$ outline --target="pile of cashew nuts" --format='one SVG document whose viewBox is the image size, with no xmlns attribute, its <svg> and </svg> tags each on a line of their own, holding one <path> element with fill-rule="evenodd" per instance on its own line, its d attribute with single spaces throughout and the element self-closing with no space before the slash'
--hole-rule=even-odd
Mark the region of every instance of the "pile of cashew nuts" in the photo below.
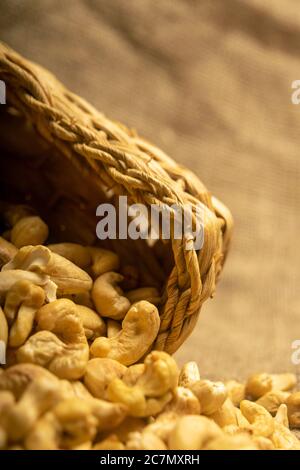
<svg viewBox="0 0 300 470">
<path fill-rule="evenodd" d="M 300 443 L 294 430 L 300 427 L 300 392 L 295 391 L 296 377 L 292 374 L 258 374 L 250 377 L 245 384 L 236 381 L 216 382 L 201 378 L 196 362 L 188 362 L 180 370 L 174 359 L 164 351 L 151 351 L 160 327 L 158 307 L 161 293 L 154 287 L 140 287 L 138 273 L 133 266 L 121 266 L 118 254 L 105 249 L 70 243 L 47 244 L 49 230 L 43 220 L 27 207 L 9 205 L 1 212 L 7 227 L 0 238 L 0 342 L 5 345 L 6 363 L 0 366 L 0 449 L 54 450 L 59 449 L 120 450 L 212 450 L 243 449 L 247 450 L 300 449 Z"/>
</svg>

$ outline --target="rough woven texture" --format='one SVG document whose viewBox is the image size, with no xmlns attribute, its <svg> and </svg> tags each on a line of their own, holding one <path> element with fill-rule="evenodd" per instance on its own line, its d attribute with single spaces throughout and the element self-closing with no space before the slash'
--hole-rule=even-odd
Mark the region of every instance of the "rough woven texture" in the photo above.
<svg viewBox="0 0 300 470">
<path fill-rule="evenodd" d="M 235 219 L 235 234 L 230 257 L 214 300 L 206 303 L 194 333 L 177 355 L 180 360 L 197 359 L 202 373 L 215 377 L 244 376 L 258 370 L 277 371 L 294 368 L 291 363 L 291 342 L 300 337 L 299 305 L 299 274 L 300 252 L 298 248 L 300 192 L 299 135 L 300 108 L 291 104 L 291 81 L 299 79 L 300 15 L 298 0 L 198 0 L 127 0 L 77 0 L 62 3 L 57 0 L 28 1 L 1 0 L 0 37 L 23 54 L 49 68 L 75 92 L 91 101 L 97 108 L 137 129 L 179 161 L 199 174 L 209 188 L 231 208 Z"/>
</svg>

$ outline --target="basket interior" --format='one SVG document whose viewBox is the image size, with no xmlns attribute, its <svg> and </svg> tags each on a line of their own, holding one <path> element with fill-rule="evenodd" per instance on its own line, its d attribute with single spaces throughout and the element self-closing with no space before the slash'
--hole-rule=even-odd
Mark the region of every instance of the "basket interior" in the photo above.
<svg viewBox="0 0 300 470">
<path fill-rule="evenodd" d="M 42 139 L 32 126 L 14 109 L 1 106 L 0 119 L 0 197 L 1 201 L 17 204 L 27 204 L 34 208 L 50 227 L 50 234 L 49 243 L 64 241 L 80 243 L 86 245 L 97 245 L 114 250 L 119 253 L 123 265 L 133 264 L 139 268 L 141 286 L 155 286 L 162 290 L 174 264 L 173 254 L 170 243 L 159 240 L 151 246 L 144 240 L 98 240 L 96 236 L 96 226 L 97 222 L 96 211 L 97 206 L 105 201 L 116 205 L 117 198 L 113 191 L 101 184 L 98 177 L 84 166 L 76 165 L 49 143 Z M 6 228 L 2 222 L 2 230 Z"/>
</svg>

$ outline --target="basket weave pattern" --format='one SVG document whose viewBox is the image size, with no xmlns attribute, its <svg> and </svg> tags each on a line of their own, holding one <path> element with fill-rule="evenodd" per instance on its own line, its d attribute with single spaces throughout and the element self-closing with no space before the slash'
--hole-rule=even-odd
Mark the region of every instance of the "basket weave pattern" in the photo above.
<svg viewBox="0 0 300 470">
<path fill-rule="evenodd" d="M 23 58 L 5 45 L 0 44 L 0 79 L 5 81 L 7 89 L 7 103 L 25 117 L 39 135 L 64 158 L 68 159 L 82 174 L 87 174 L 99 188 L 99 195 L 105 187 L 116 195 L 127 195 L 131 202 L 142 203 L 148 207 L 152 204 L 184 207 L 185 204 L 202 204 L 204 216 L 204 247 L 198 252 L 186 249 L 187 239 L 177 240 L 171 239 L 171 246 L 173 254 L 173 266 L 164 282 L 163 302 L 160 308 L 161 324 L 155 347 L 172 353 L 178 348 L 193 329 L 203 302 L 214 293 L 216 281 L 222 268 L 227 252 L 230 239 L 232 224 L 231 214 L 225 206 L 210 194 L 198 178 L 189 170 L 177 164 L 163 152 L 138 136 L 135 132 L 116 122 L 110 120 L 79 97 L 69 91 L 48 72 L 39 66 Z M 158 262 L 150 247 L 147 247 L 148 266 L 159 269 Z"/>
</svg>

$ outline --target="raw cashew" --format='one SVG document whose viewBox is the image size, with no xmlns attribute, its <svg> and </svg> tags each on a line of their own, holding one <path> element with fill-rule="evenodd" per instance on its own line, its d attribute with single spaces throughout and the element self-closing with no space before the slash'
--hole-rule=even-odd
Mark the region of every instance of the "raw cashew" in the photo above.
<svg viewBox="0 0 300 470">
<path fill-rule="evenodd" d="M 4 270 L 5 266 L 0 273 L 0 298 L 4 298 L 7 293 L 12 287 L 16 282 L 20 281 L 25 280 L 35 285 L 41 286 L 44 290 L 46 295 L 46 299 L 50 302 L 56 299 L 56 295 L 57 287 L 55 283 L 51 281 L 49 276 L 44 274 L 40 274 L 20 269 Z"/>
<path fill-rule="evenodd" d="M 11 242 L 18 248 L 29 245 L 42 245 L 48 237 L 49 233 L 48 227 L 45 223 L 40 217 L 36 216 L 28 216 L 20 219 L 16 223 L 11 230 Z"/>
<path fill-rule="evenodd" d="M 175 388 L 178 380 L 178 370 L 175 361 L 166 353 L 159 351 L 154 351 L 145 358 L 145 371 L 138 379 L 135 385 L 131 387 L 127 385 L 120 379 L 116 379 L 112 380 L 107 389 L 107 395 L 110 400 L 114 402 L 124 403 L 128 407 L 128 411 L 131 416 L 140 417 L 153 416 L 162 411 L 166 405 L 172 398 L 172 392 Z"/>
<path fill-rule="evenodd" d="M 290 373 L 280 374 L 272 374 L 262 373 L 253 375 L 248 379 L 246 386 L 246 394 L 251 396 L 254 399 L 258 399 L 267 393 L 274 390 L 287 391 L 292 389 L 296 385 L 297 381 L 295 374 Z"/>
<path fill-rule="evenodd" d="M 295 392 L 289 396 L 286 402 L 288 411 L 288 416 L 291 427 L 300 428 L 300 392 Z"/>
<path fill-rule="evenodd" d="M 200 414 L 201 410 L 200 402 L 193 393 L 192 391 L 187 388 L 181 387 L 176 387 L 174 391 L 174 396 L 171 402 L 165 407 L 165 412 L 173 412 L 179 415 L 185 415 L 194 414 L 192 415 Z"/>
<path fill-rule="evenodd" d="M 189 387 L 195 383 L 195 382 L 200 381 L 200 374 L 198 366 L 196 362 L 194 361 L 190 361 L 185 364 L 182 368 L 180 372 L 179 379 L 179 385 L 183 387 Z"/>
<path fill-rule="evenodd" d="M 57 402 L 61 397 L 61 393 L 59 380 L 54 377 L 49 382 L 48 378 L 42 377 L 31 382 L 23 394 L 19 402 L 6 407 L 2 414 L 1 420 L 10 441 L 19 441 L 25 436 L 40 416 Z"/>
<path fill-rule="evenodd" d="M 236 413 L 236 409 L 232 402 L 229 398 L 227 398 L 221 407 L 215 412 L 209 415 L 222 429 L 226 426 L 233 425 L 238 425 Z"/>
<path fill-rule="evenodd" d="M 29 338 L 25 344 L 18 349 L 17 354 L 18 362 L 26 362 L 33 363 L 44 366 L 59 377 L 74 380 L 80 378 L 84 373 L 89 357 L 89 349 L 82 324 L 76 306 L 72 301 L 65 299 L 61 299 L 42 306 L 36 314 L 37 326 L 40 331 Z"/>
<path fill-rule="evenodd" d="M 9 345 L 12 347 L 19 347 L 26 341 L 32 329 L 36 312 L 45 303 L 45 293 L 42 288 L 31 283 L 28 281 L 24 280 L 16 282 L 8 292 L 5 300 L 4 311 L 8 321 L 13 324 L 10 329 L 9 340 Z"/>
<path fill-rule="evenodd" d="M 146 301 L 141 301 L 132 306 L 126 315 L 122 323 L 122 330 L 115 336 L 111 338 L 97 338 L 91 346 L 90 351 L 91 355 L 95 357 L 107 357 L 118 361 L 127 366 L 137 362 L 148 350 L 153 343 L 158 333 L 160 324 L 159 314 L 155 306 Z"/>
<path fill-rule="evenodd" d="M 94 283 L 92 291 L 92 298 L 95 305 L 96 309 L 101 316 L 119 320 L 124 318 L 130 307 L 130 301 L 124 296 L 122 291 L 117 284 L 122 281 L 123 277 L 119 274 L 114 272 L 108 272 L 98 277 Z"/>
<path fill-rule="evenodd" d="M 231 380 L 227 382 L 226 381 L 225 385 L 228 395 L 228 396 L 231 400 L 233 402 L 234 406 L 239 406 L 241 401 L 245 399 L 246 392 L 246 388 L 245 385 L 235 380 Z"/>
<path fill-rule="evenodd" d="M 281 405 L 286 403 L 290 394 L 289 392 L 285 392 L 277 390 L 276 390 L 269 392 L 257 400 L 256 403 L 264 407 L 271 415 L 275 415 L 277 412 L 280 406 Z"/>
<path fill-rule="evenodd" d="M 90 360 L 87 365 L 84 377 L 84 382 L 86 386 L 89 390 L 95 397 L 105 399 L 108 385 L 115 378 L 121 378 L 126 371 L 126 367 L 120 363 L 112 359 L 106 358 L 96 358 Z"/>
<path fill-rule="evenodd" d="M 3 372 L 0 376 L 0 391 L 8 391 L 12 393 L 17 400 L 19 399 L 32 381 L 43 378 L 47 379 L 49 382 L 57 378 L 46 369 L 34 364 L 17 364 L 11 367 L 10 367 Z"/>
<path fill-rule="evenodd" d="M 55 244 L 51 244 L 47 246 L 48 249 L 57 254 L 65 258 L 76 265 L 82 269 L 86 270 L 91 263 L 91 256 L 87 248 L 79 244 L 73 243 L 59 243 Z"/>
<path fill-rule="evenodd" d="M 0 268 L 5 264 L 7 263 L 17 254 L 18 250 L 14 245 L 6 240 L 2 237 L 0 237 Z"/>
<path fill-rule="evenodd" d="M 274 419 L 274 431 L 271 437 L 271 439 L 276 449 L 289 450 L 300 450 L 300 442 L 298 438 L 291 432 L 288 426 L 289 424 L 288 420 L 287 407 L 286 405 L 282 404 L 279 408 Z"/>
<path fill-rule="evenodd" d="M 106 331 L 106 325 L 103 319 L 92 309 L 82 305 L 77 305 L 77 310 L 85 331 L 85 334 L 88 340 L 93 340 L 100 336 L 104 336 Z"/>
<path fill-rule="evenodd" d="M 169 437 L 169 449 L 174 450 L 199 450 L 206 447 L 209 443 L 211 441 L 222 436 L 222 432 L 218 425 L 212 420 L 203 416 L 193 415 L 190 415 L 179 418 Z"/>
<path fill-rule="evenodd" d="M 214 413 L 220 409 L 227 397 L 227 392 L 225 386 L 222 382 L 212 382 L 208 380 L 201 380 L 191 384 L 190 388 L 195 395 L 198 399 L 200 403 L 201 407 L 201 413 L 208 416 Z"/>
<path fill-rule="evenodd" d="M 266 409 L 261 406 L 257 404 L 247 400 L 243 400 L 240 405 L 241 411 L 245 417 L 250 423 L 253 434 L 257 436 L 270 437 L 274 431 L 274 422 L 272 417 Z"/>
<path fill-rule="evenodd" d="M 145 300 L 155 305 L 159 304 L 161 300 L 161 297 L 158 290 L 156 288 L 152 287 L 141 287 L 143 288 L 139 288 L 126 292 L 126 296 L 129 300 L 131 304 L 138 302 L 142 300 Z"/>
<path fill-rule="evenodd" d="M 21 248 L 13 259 L 2 268 L 2 272 L 9 270 L 21 269 L 41 274 L 49 275 L 52 281 L 57 285 L 59 294 L 75 294 L 79 292 L 90 290 L 92 286 L 92 280 L 88 274 L 70 261 L 57 254 L 52 252 L 47 247 L 40 245 L 35 246 L 25 246 Z"/>
<path fill-rule="evenodd" d="M 100 276 L 105 273 L 114 271 L 118 271 L 120 263 L 119 258 L 117 254 L 109 250 L 104 249 L 97 247 L 89 247 L 87 248 L 92 260 L 92 264 L 91 269 L 94 276 Z"/>
</svg>

